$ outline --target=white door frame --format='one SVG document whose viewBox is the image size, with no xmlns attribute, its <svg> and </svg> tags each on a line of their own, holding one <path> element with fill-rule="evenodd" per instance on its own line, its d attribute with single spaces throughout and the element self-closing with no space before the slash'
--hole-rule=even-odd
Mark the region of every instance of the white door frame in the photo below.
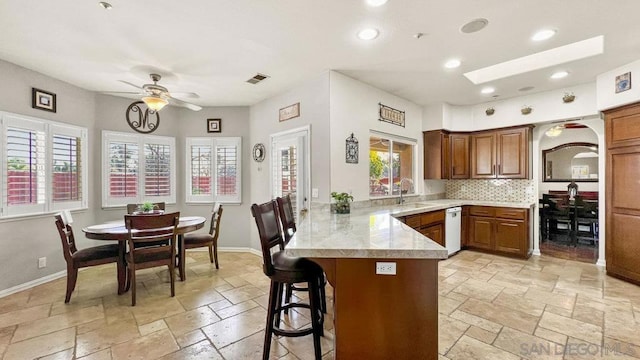
<svg viewBox="0 0 640 360">
<path fill-rule="evenodd" d="M 273 149 L 272 147 L 275 140 L 279 138 L 284 139 L 296 136 L 302 136 L 303 139 L 304 163 L 302 168 L 303 172 L 303 188 L 300 194 L 302 194 L 302 201 L 304 201 L 304 205 L 298 209 L 309 208 L 311 196 L 311 173 L 310 169 L 311 157 L 311 146 L 310 142 L 311 138 L 311 125 L 306 125 L 301 127 L 295 128 L 280 132 L 275 133 L 270 135 L 270 149 L 271 163 L 273 164 Z M 270 191 L 273 191 L 274 186 L 273 182 L 274 174 L 274 165 L 270 166 Z"/>
</svg>

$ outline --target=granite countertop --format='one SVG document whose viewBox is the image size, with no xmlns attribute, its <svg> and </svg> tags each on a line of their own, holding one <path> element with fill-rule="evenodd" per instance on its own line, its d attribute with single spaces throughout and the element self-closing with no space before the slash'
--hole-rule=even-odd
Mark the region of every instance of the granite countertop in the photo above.
<svg viewBox="0 0 640 360">
<path fill-rule="evenodd" d="M 326 211 L 311 211 L 298 221 L 297 230 L 285 250 L 288 255 L 306 257 L 329 258 L 380 258 L 399 259 L 403 258 L 446 259 L 448 250 L 396 219 L 398 217 L 466 205 L 492 206 L 522 208 L 530 208 L 534 203 L 517 203 L 465 200 L 440 199 L 399 205 L 370 207 L 351 210 L 351 214 L 333 214 Z"/>
</svg>

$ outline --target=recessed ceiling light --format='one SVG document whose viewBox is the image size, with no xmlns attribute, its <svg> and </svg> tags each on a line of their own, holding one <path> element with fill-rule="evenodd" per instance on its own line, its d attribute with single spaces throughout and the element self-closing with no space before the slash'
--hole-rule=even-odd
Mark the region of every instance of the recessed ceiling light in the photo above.
<svg viewBox="0 0 640 360">
<path fill-rule="evenodd" d="M 560 79 L 565 77 L 568 76 L 569 73 L 566 71 L 559 71 L 554 73 L 549 77 L 552 79 Z"/>
<path fill-rule="evenodd" d="M 450 59 L 452 60 L 448 60 L 444 65 L 445 67 L 449 69 L 453 69 L 458 67 L 461 65 L 461 61 L 458 59 Z"/>
<path fill-rule="evenodd" d="M 112 5 L 110 3 L 106 2 L 99 2 L 99 4 L 103 9 L 108 10 L 112 9 Z"/>
<path fill-rule="evenodd" d="M 491 87 L 486 87 L 481 90 L 482 95 L 483 94 L 490 94 L 494 92 L 495 92 L 495 88 Z"/>
<path fill-rule="evenodd" d="M 523 92 L 529 91 L 534 89 L 534 87 L 532 86 L 525 86 L 527 87 L 523 87 L 519 89 L 518 90 L 518 91 Z"/>
<path fill-rule="evenodd" d="M 486 27 L 489 23 L 487 19 L 482 18 L 478 18 L 471 21 L 463 25 L 459 30 L 463 33 L 473 33 L 481 30 Z"/>
<path fill-rule="evenodd" d="M 556 34 L 557 31 L 552 29 L 545 29 L 540 31 L 539 31 L 532 36 L 530 40 L 537 41 L 541 41 L 546 40 L 552 37 Z"/>
<path fill-rule="evenodd" d="M 379 33 L 380 32 L 376 29 L 372 28 L 368 28 L 360 31 L 357 36 L 362 40 L 372 40 L 378 37 Z"/>
<path fill-rule="evenodd" d="M 369 6 L 376 7 L 382 6 L 382 5 L 386 4 L 388 0 L 366 0 L 366 2 Z"/>
</svg>

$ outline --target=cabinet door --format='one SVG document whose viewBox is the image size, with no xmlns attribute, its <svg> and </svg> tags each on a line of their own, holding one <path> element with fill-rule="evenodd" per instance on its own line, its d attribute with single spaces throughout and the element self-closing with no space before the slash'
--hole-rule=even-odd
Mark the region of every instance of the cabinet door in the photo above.
<svg viewBox="0 0 640 360">
<path fill-rule="evenodd" d="M 634 104 L 611 110 L 605 112 L 606 140 L 607 148 L 609 149 L 627 146 L 636 146 L 640 145 L 640 103 Z"/>
<path fill-rule="evenodd" d="M 469 232 L 467 242 L 468 246 L 483 249 L 490 250 L 494 247 L 492 246 L 493 228 L 494 220 L 491 218 L 487 218 L 471 216 L 469 218 Z"/>
<path fill-rule="evenodd" d="M 436 130 L 434 131 L 427 131 L 423 133 L 424 157 L 423 155 L 424 171 L 424 179 L 449 179 L 449 136 L 448 132 L 441 130 Z"/>
<path fill-rule="evenodd" d="M 514 129 L 503 130 L 496 132 L 496 136 L 497 150 L 496 154 L 497 158 L 497 178 L 528 178 L 528 158 L 529 128 L 518 128 Z"/>
<path fill-rule="evenodd" d="M 463 206 L 462 212 L 461 227 L 461 247 L 466 247 L 468 242 L 469 224 L 469 207 L 467 206 Z"/>
<path fill-rule="evenodd" d="M 470 177 L 469 158 L 469 135 L 463 134 L 451 134 L 449 139 L 451 151 L 450 158 L 451 165 L 450 176 L 451 179 L 467 179 Z"/>
<path fill-rule="evenodd" d="M 495 150 L 496 149 L 495 142 L 495 134 L 491 132 L 472 135 L 471 138 L 471 178 L 495 178 L 496 157 Z"/>
<path fill-rule="evenodd" d="M 445 246 L 444 228 L 444 224 L 439 223 L 437 224 L 430 225 L 422 228 L 420 232 L 424 235 L 442 246 Z"/>
<path fill-rule="evenodd" d="M 495 250 L 497 251 L 526 256 L 527 250 L 527 231 L 524 220 L 516 220 L 496 219 L 495 222 L 496 225 L 494 238 L 495 242 Z"/>
</svg>

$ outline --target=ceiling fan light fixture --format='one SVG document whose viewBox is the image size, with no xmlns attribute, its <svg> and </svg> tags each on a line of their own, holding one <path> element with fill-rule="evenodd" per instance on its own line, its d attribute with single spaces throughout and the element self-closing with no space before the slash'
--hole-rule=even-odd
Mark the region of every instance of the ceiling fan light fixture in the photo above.
<svg viewBox="0 0 640 360">
<path fill-rule="evenodd" d="M 150 109 L 157 112 L 164 108 L 168 103 L 168 101 L 162 97 L 160 96 L 154 95 L 150 95 L 142 98 L 142 100 L 147 106 Z"/>
<path fill-rule="evenodd" d="M 545 132 L 545 135 L 548 137 L 556 137 L 560 135 L 563 131 L 564 127 L 563 125 L 559 125 L 552 127 Z"/>
</svg>

